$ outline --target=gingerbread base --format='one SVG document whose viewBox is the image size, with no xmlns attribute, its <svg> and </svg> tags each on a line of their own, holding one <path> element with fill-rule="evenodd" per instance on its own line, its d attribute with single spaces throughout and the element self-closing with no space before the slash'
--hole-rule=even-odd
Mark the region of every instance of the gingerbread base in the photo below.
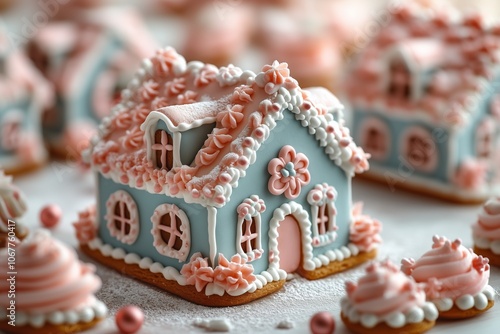
<svg viewBox="0 0 500 334">
<path fill-rule="evenodd" d="M 389 326 L 385 323 L 378 323 L 375 327 L 371 328 L 364 327 L 359 323 L 353 323 L 341 312 L 341 318 L 343 322 L 348 329 L 354 333 L 363 334 L 416 334 L 423 333 L 431 329 L 435 325 L 435 321 L 430 321 L 424 320 L 423 322 L 412 324 L 408 324 L 400 328 L 393 328 Z"/>
<path fill-rule="evenodd" d="M 204 291 L 198 292 L 193 285 L 181 286 L 175 281 L 165 279 L 161 273 L 153 273 L 146 269 L 142 269 L 136 264 L 128 264 L 121 260 L 118 260 L 102 255 L 99 250 L 92 250 L 86 245 L 80 245 L 81 250 L 87 255 L 99 262 L 107 266 L 116 270 L 122 274 L 129 276 L 160 288 L 189 301 L 201 305 L 215 307 L 235 306 L 245 304 L 280 290 L 283 286 L 286 280 L 282 280 L 270 283 L 252 293 L 246 293 L 240 296 L 232 296 L 225 294 L 223 296 L 215 295 L 207 296 Z"/>
<path fill-rule="evenodd" d="M 87 323 L 65 324 L 57 325 L 47 324 L 40 328 L 36 328 L 29 325 L 25 326 L 12 326 L 5 322 L 0 322 L 0 330 L 2 333 L 15 334 L 59 334 L 76 333 L 88 330 L 98 324 L 102 319 L 99 318 Z"/>
<path fill-rule="evenodd" d="M 481 310 L 474 308 L 467 310 L 461 310 L 455 305 L 448 311 L 440 311 L 439 314 L 439 318 L 442 319 L 463 319 L 473 317 L 483 313 L 489 309 L 494 306 L 494 301 L 489 301 L 487 306 L 485 309 Z"/>
<path fill-rule="evenodd" d="M 307 279 L 312 280 L 320 279 L 338 272 L 344 271 L 348 269 L 359 265 L 365 262 L 375 258 L 377 254 L 377 250 L 375 249 L 368 252 L 360 252 L 357 256 L 353 256 L 342 261 L 331 261 L 328 265 L 324 266 L 312 271 L 308 271 L 303 269 L 296 270 L 298 274 Z"/>
<path fill-rule="evenodd" d="M 357 174 L 356 178 L 370 181 L 389 186 L 394 189 L 407 191 L 413 193 L 417 193 L 424 196 L 428 196 L 450 202 L 467 205 L 475 205 L 484 203 L 490 196 L 478 197 L 472 197 L 466 198 L 458 195 L 454 193 L 445 192 L 441 192 L 421 186 L 415 184 L 411 184 L 404 182 L 400 182 L 388 184 L 388 181 L 384 175 L 375 174 L 369 171 L 358 175 Z"/>
<path fill-rule="evenodd" d="M 42 160 L 28 163 L 14 167 L 9 167 L 4 170 L 5 174 L 10 175 L 16 176 L 19 175 L 27 174 L 36 170 L 40 169 L 46 165 L 47 161 L 48 160 L 44 159 Z"/>
<path fill-rule="evenodd" d="M 497 266 L 500 266 L 500 254 L 496 254 L 494 253 L 489 249 L 477 248 L 479 247 L 474 246 L 473 250 L 475 251 L 473 252 L 479 255 L 483 255 L 481 256 L 486 257 L 489 259 L 489 264 Z"/>
</svg>

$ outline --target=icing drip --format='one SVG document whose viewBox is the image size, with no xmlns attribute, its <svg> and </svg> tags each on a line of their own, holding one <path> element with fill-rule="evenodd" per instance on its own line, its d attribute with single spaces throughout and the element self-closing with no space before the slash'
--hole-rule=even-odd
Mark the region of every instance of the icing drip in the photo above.
<svg viewBox="0 0 500 334">
<path fill-rule="evenodd" d="M 80 262 L 74 250 L 67 247 L 60 242 L 52 238 L 46 230 L 40 230 L 35 232 L 26 240 L 17 246 L 16 259 L 17 274 L 16 279 L 16 308 L 29 318 L 36 315 L 38 320 L 34 322 L 37 324 L 42 323 L 46 320 L 56 324 L 65 320 L 78 321 L 73 317 L 89 321 L 106 313 L 102 305 L 96 301 L 93 294 L 101 287 L 101 281 L 94 273 L 94 266 Z M 8 283 L 7 268 L 5 268 L 0 275 L 0 293 L 6 296 L 9 289 Z M 5 248 L 0 253 L 0 259 L 2 266 L 6 266 L 8 254 Z M 0 305 L 3 310 L 7 307 L 8 300 L 1 300 Z M 40 315 L 45 315 L 44 319 L 40 320 Z M 74 317 L 68 315 L 74 313 Z"/>
<path fill-rule="evenodd" d="M 491 198 L 485 203 L 480 212 L 476 223 L 472 226 L 474 243 L 478 248 L 489 249 L 494 253 L 500 255 L 500 198 Z"/>
<path fill-rule="evenodd" d="M 366 269 L 365 275 L 356 282 L 346 282 L 347 296 L 342 299 L 341 304 L 342 313 L 353 322 L 359 322 L 365 327 L 371 328 L 382 322 L 393 328 L 400 328 L 409 323 L 418 323 L 425 320 L 434 321 L 439 316 L 436 307 L 431 303 L 426 302 L 424 288 L 412 279 L 406 276 L 391 262 L 386 261 L 381 263 L 372 263 Z"/>
<path fill-rule="evenodd" d="M 455 300 L 465 295 L 476 295 L 484 289 L 488 282 L 490 271 L 488 263 L 488 259 L 478 256 L 471 250 L 464 247 L 459 239 L 452 242 L 443 237 L 434 236 L 432 249 L 424 254 L 421 258 L 416 261 L 412 259 L 404 259 L 402 262 L 402 269 L 407 275 L 411 275 L 417 282 L 421 282 L 426 284 L 426 290 L 427 298 L 431 300 L 437 299 L 448 298 Z"/>
</svg>

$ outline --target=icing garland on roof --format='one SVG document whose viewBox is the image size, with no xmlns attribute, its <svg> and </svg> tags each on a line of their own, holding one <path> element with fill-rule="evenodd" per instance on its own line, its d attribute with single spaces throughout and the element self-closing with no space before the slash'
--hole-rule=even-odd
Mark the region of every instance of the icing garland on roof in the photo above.
<svg viewBox="0 0 500 334">
<path fill-rule="evenodd" d="M 237 187 L 239 179 L 245 176 L 246 170 L 256 159 L 256 153 L 283 115 L 285 109 L 292 112 L 297 120 L 315 137 L 330 159 L 350 176 L 368 169 L 367 154 L 360 148 L 356 146 L 342 120 L 337 123 L 323 105 L 315 105 L 313 96 L 300 88 L 296 80 L 291 77 L 287 64 L 276 62 L 265 66 L 259 74 L 242 70 L 231 65 L 219 69 L 212 65 L 195 62 L 188 63 L 170 47 L 158 51 L 153 58 L 145 60 L 133 79 L 122 93 L 122 102 L 113 109 L 111 116 L 104 119 L 99 129 L 99 135 L 92 140 L 91 159 L 93 166 L 105 176 L 118 182 L 154 193 L 163 193 L 170 196 L 181 197 L 187 201 L 219 207 L 225 205 L 231 196 L 232 188 Z M 133 124 L 143 124 L 151 111 L 155 111 L 160 99 L 162 105 L 173 105 L 203 101 L 218 100 L 229 96 L 229 103 L 217 113 L 215 127 L 196 156 L 193 164 L 173 168 L 169 171 L 156 169 L 148 159 L 144 139 L 139 136 L 144 133 L 144 127 L 139 128 Z M 339 104 L 338 109 L 344 108 Z"/>
</svg>

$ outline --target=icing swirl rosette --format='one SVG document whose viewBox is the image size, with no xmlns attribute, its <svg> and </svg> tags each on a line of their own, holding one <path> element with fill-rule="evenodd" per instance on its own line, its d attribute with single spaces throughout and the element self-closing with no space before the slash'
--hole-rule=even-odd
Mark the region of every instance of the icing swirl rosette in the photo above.
<svg viewBox="0 0 500 334">
<path fill-rule="evenodd" d="M 427 299 L 433 301 L 441 313 L 451 310 L 455 304 L 460 311 L 475 309 L 482 311 L 490 307 L 489 301 L 493 301 L 494 291 L 488 284 L 490 273 L 489 261 L 463 246 L 461 240 L 457 239 L 452 242 L 444 237 L 434 236 L 432 248 L 416 261 L 411 259 L 402 259 L 402 271 L 406 274 L 411 276 L 418 282 L 424 283 Z"/>
<path fill-rule="evenodd" d="M 347 296 L 341 300 L 342 319 L 349 329 L 352 324 L 358 324 L 365 328 L 373 328 L 378 325 L 387 326 L 393 329 L 400 329 L 404 327 L 425 322 L 432 327 L 439 313 L 432 303 L 426 302 L 425 294 L 423 286 L 401 272 L 397 266 L 389 261 L 371 263 L 366 269 L 365 274 L 356 282 L 346 282 Z"/>
<path fill-rule="evenodd" d="M 52 238 L 47 230 L 38 230 L 25 240 L 17 245 L 15 255 L 16 259 L 15 266 L 17 273 L 15 280 L 16 326 L 30 325 L 34 327 L 41 327 L 46 323 L 57 325 L 68 323 L 72 324 L 80 322 L 87 323 L 106 315 L 107 310 L 103 303 L 94 298 L 94 294 L 101 286 L 101 280 L 94 274 L 95 270 L 94 266 L 80 262 L 77 257 L 76 252 L 59 241 Z M 7 265 L 9 254 L 5 248 L 0 253 L 0 262 L 3 269 L 0 274 L 0 294 L 7 296 L 10 284 Z M 1 299 L 0 304 L 3 313 L 9 305 L 9 300 Z M 5 318 L 6 314 L 0 314 Z"/>
<path fill-rule="evenodd" d="M 476 247 L 483 249 L 488 249 L 496 255 L 500 255 L 500 198 L 495 197 L 488 200 L 483 206 L 480 213 L 479 213 L 477 222 L 472 226 L 474 243 Z"/>
</svg>

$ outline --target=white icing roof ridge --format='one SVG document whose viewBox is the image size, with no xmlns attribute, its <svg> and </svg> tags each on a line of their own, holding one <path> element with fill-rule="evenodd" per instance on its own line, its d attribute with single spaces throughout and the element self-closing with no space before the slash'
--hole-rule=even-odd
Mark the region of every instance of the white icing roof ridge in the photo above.
<svg viewBox="0 0 500 334">
<path fill-rule="evenodd" d="M 291 76 L 286 64 L 277 62 L 264 66 L 263 71 L 256 75 L 231 65 L 219 68 L 198 62 L 187 62 L 171 48 L 158 50 L 154 58 L 145 60 L 142 67 L 122 95 L 124 101 L 115 107 L 111 116 L 103 120 L 98 137 L 93 138 L 90 158 L 94 168 L 115 181 L 152 192 L 183 198 L 188 202 L 221 207 L 229 200 L 233 188 L 237 187 L 239 179 L 245 176 L 246 170 L 255 160 L 258 149 L 283 116 L 283 112 L 292 112 L 308 133 L 314 136 L 330 159 L 351 176 L 356 172 L 362 172 L 368 168 L 367 154 L 354 144 L 341 119 L 338 123 L 330 112 L 334 109 L 340 117 L 342 106 L 334 96 L 322 89 L 302 90 Z M 153 120 L 168 115 L 166 119 L 182 125 L 182 120 L 192 121 L 199 120 L 202 115 L 197 115 L 194 106 L 202 104 L 211 99 L 217 107 L 205 112 L 206 118 L 216 117 L 216 125 L 197 154 L 193 164 L 173 168 L 169 171 L 154 169 L 151 162 L 147 160 L 147 135 L 143 132 L 151 128 Z M 179 115 L 175 112 L 187 111 L 195 115 Z M 164 108 L 157 108 L 157 104 L 164 104 Z"/>
</svg>

